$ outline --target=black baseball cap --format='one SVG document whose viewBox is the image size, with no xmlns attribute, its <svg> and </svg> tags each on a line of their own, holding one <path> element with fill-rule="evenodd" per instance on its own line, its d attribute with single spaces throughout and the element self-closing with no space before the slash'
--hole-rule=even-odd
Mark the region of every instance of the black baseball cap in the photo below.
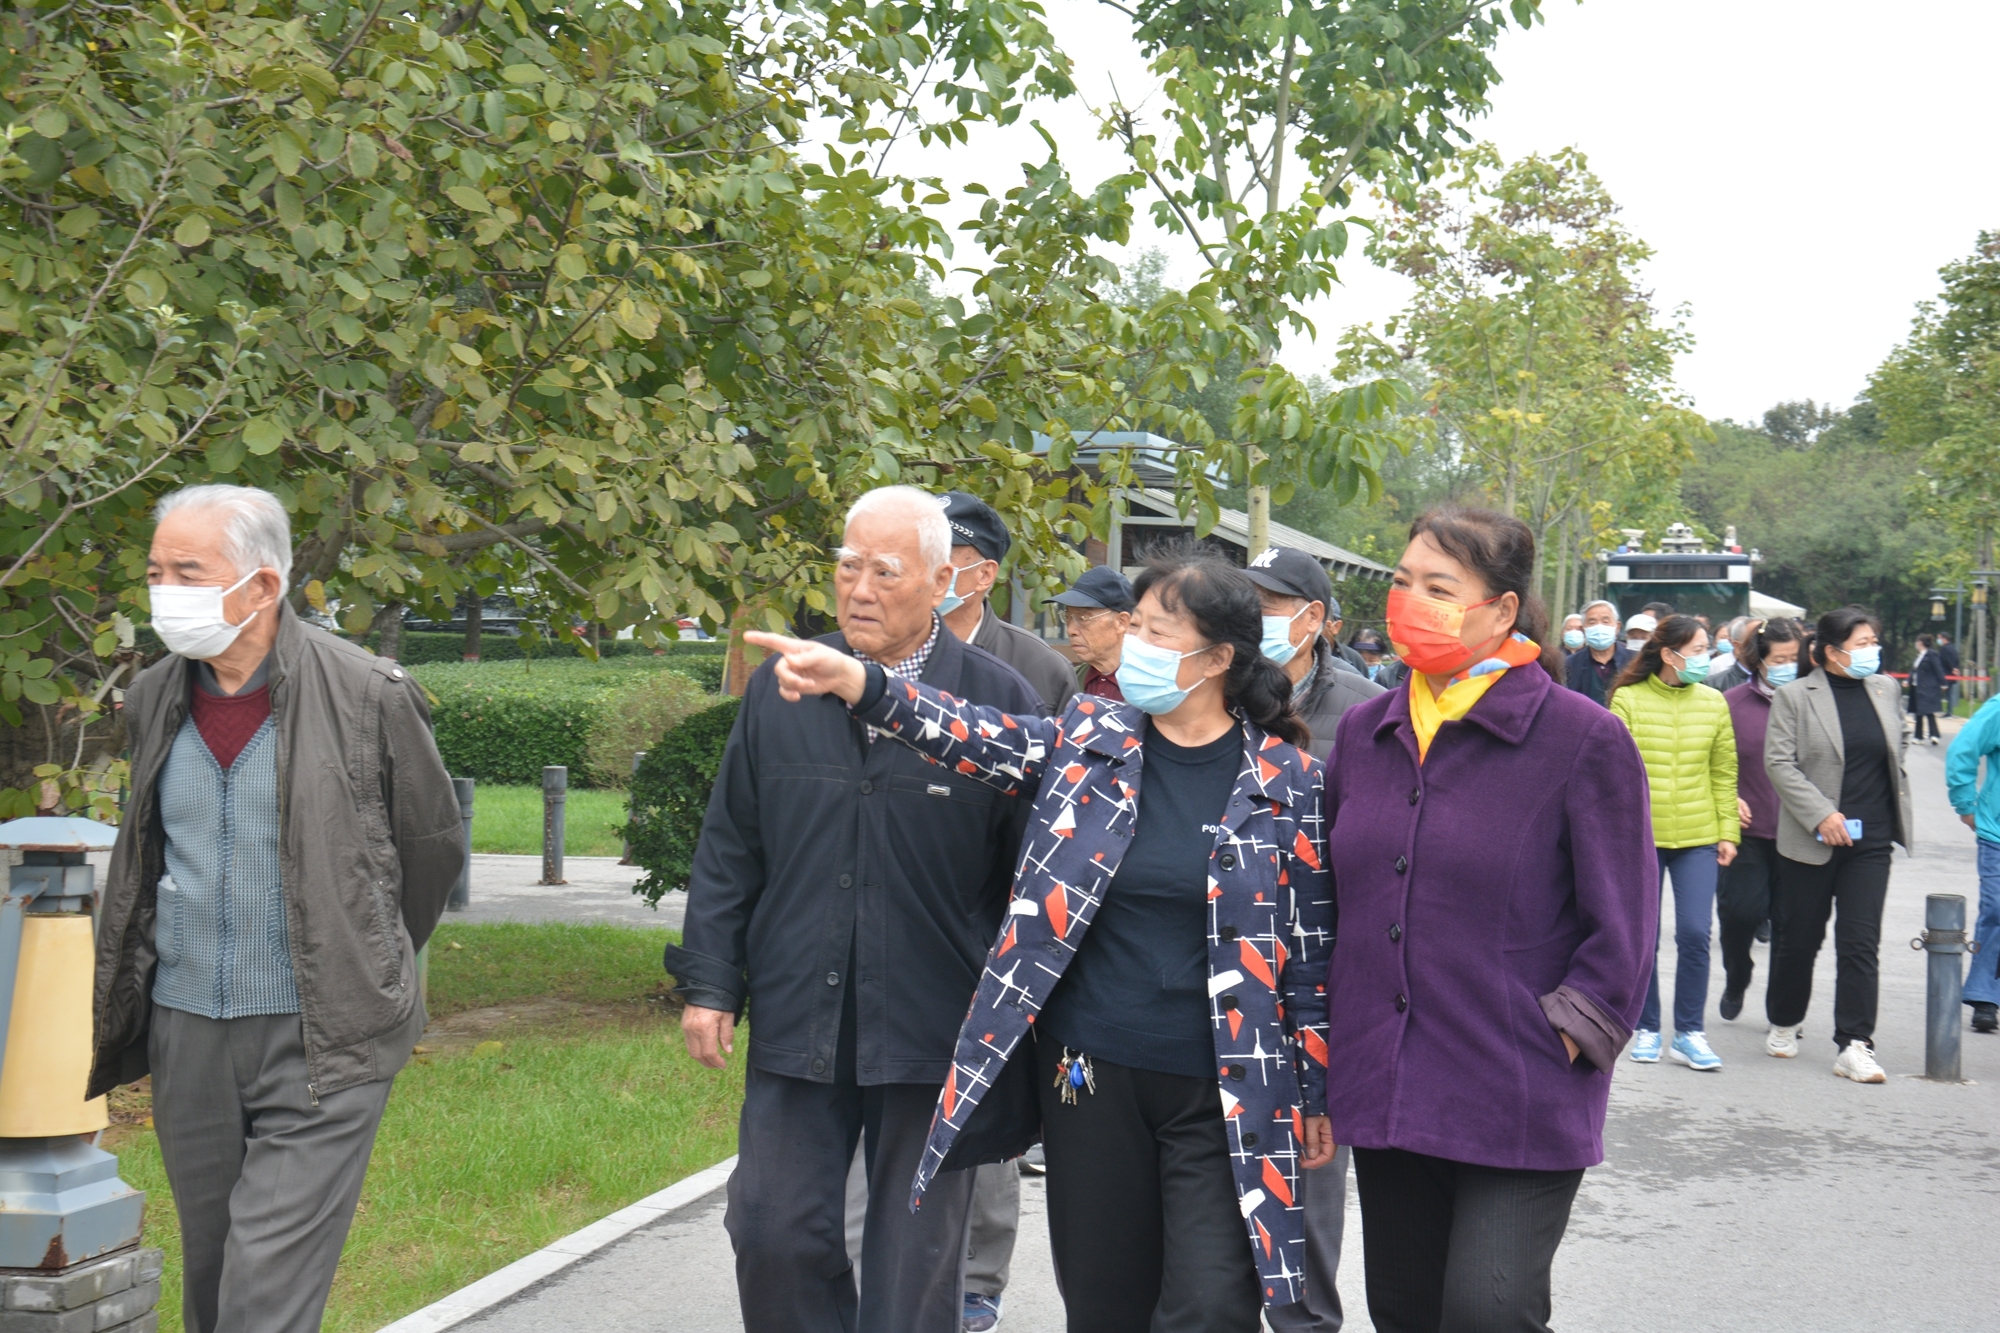
<svg viewBox="0 0 2000 1333">
<path fill-rule="evenodd" d="M 954 490 L 945 494 L 940 501 L 945 517 L 952 530 L 952 545 L 972 545 L 984 558 L 998 562 L 1004 558 L 1011 545 L 1011 535 L 996 511 L 972 494 Z"/>
<path fill-rule="evenodd" d="M 1244 572 L 1259 587 L 1282 596 L 1289 596 L 1322 603 L 1328 620 L 1341 619 L 1341 609 L 1333 593 L 1331 580 L 1319 561 L 1304 552 L 1285 548 L 1269 548 L 1249 562 Z"/>
<path fill-rule="evenodd" d="M 1130 583 L 1122 573 L 1108 566 L 1095 566 L 1079 576 L 1066 591 L 1047 600 L 1052 603 L 1070 607 L 1104 609 L 1120 612 L 1131 612 L 1136 604 Z"/>
</svg>

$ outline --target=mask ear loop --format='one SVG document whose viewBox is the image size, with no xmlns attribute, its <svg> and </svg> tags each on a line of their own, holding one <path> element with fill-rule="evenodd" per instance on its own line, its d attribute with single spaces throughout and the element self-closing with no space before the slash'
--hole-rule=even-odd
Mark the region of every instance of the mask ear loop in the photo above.
<svg viewBox="0 0 2000 1333">
<path fill-rule="evenodd" d="M 260 565 L 241 578 L 237 583 L 222 591 L 219 597 L 217 615 L 227 625 L 226 614 L 221 611 L 220 598 L 224 598 L 243 587 L 265 568 Z M 259 612 L 253 611 L 241 622 L 230 627 L 239 631 L 253 621 Z"/>
</svg>

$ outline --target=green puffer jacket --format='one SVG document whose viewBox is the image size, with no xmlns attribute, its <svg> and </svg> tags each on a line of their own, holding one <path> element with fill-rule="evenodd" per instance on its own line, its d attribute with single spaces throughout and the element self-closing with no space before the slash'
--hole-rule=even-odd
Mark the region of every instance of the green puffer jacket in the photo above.
<svg viewBox="0 0 2000 1333">
<path fill-rule="evenodd" d="M 1653 676 L 1615 691 L 1610 708 L 1632 731 L 1648 773 L 1655 843 L 1665 850 L 1741 841 L 1737 799 L 1737 759 L 1732 721 L 1724 695 L 1704 685 L 1669 686 Z"/>
</svg>

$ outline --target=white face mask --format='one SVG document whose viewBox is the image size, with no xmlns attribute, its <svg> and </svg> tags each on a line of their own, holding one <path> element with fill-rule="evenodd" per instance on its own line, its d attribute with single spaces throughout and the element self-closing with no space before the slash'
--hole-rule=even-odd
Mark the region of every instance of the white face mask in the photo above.
<svg viewBox="0 0 2000 1333">
<path fill-rule="evenodd" d="M 243 623 L 232 625 L 224 619 L 223 598 L 244 586 L 258 571 L 254 570 L 229 588 L 177 585 L 154 585 L 148 590 L 152 607 L 152 626 L 168 650 L 193 660 L 209 660 L 226 651 L 257 613 L 253 612 Z"/>
</svg>

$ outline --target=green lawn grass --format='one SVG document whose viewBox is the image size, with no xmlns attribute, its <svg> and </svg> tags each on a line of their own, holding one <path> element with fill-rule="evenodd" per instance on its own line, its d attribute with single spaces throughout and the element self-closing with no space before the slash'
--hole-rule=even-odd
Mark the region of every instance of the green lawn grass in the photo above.
<svg viewBox="0 0 2000 1333">
<path fill-rule="evenodd" d="M 675 1021 L 647 999 L 661 981 L 659 950 L 668 933 L 610 926 L 449 925 L 440 929 L 430 955 L 431 1011 L 440 1016 L 546 995 L 596 1006 L 576 1022 L 456 1053 L 422 1054 L 399 1076 L 377 1141 L 361 1205 L 346 1245 L 324 1326 L 333 1333 L 375 1329 L 733 1152 L 742 1076 L 741 1055 L 724 1074 L 700 1069 L 685 1055 Z M 159 1328 L 181 1331 L 179 1237 L 155 1136 L 149 1128 L 127 1127 L 109 1135 L 127 1181 L 149 1192 L 145 1241 L 166 1250 Z"/>
<path fill-rule="evenodd" d="M 481 784 L 475 786 L 473 833 L 473 852 L 539 855 L 542 850 L 543 795 L 540 787 Z M 565 813 L 565 854 L 581 856 L 620 856 L 623 842 L 614 830 L 626 821 L 625 793 L 611 790 L 573 789 L 568 792 Z"/>
</svg>

